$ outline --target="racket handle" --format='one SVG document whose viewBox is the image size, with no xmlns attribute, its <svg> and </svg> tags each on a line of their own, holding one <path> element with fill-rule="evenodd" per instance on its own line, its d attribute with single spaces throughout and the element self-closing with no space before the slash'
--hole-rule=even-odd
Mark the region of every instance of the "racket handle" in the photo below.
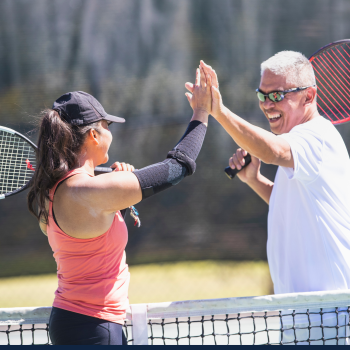
<svg viewBox="0 0 350 350">
<path fill-rule="evenodd" d="M 251 158 L 250 154 L 246 154 L 248 155 L 244 157 L 245 161 L 245 165 L 239 170 L 237 168 L 233 169 L 230 167 L 229 166 L 225 168 L 225 172 L 229 179 L 233 179 L 237 173 L 245 167 L 250 164 L 251 160 Z"/>
<path fill-rule="evenodd" d="M 114 170 L 108 167 L 95 167 L 94 171 L 95 175 L 98 175 L 111 172 Z"/>
</svg>

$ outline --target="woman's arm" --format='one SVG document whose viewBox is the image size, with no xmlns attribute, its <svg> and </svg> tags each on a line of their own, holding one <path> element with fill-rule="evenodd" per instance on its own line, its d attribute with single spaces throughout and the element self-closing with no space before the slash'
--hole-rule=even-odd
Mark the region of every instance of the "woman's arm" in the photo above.
<svg viewBox="0 0 350 350">
<path fill-rule="evenodd" d="M 177 184 L 185 177 L 193 174 L 195 170 L 196 165 L 195 161 L 202 146 L 206 131 L 208 120 L 209 111 L 211 108 L 211 78 L 206 79 L 203 69 L 197 69 L 196 76 L 196 83 L 194 87 L 193 95 L 187 93 L 186 95 L 193 109 L 193 115 L 190 123 L 185 133 L 173 150 L 168 153 L 167 158 L 163 161 L 135 171 L 133 173 L 127 172 L 114 172 L 75 182 L 74 197 L 87 203 L 89 207 L 92 206 L 106 212 L 113 212 L 131 206 L 152 195 L 169 188 Z"/>
<path fill-rule="evenodd" d="M 41 228 L 42 233 L 47 236 L 47 224 L 43 217 L 40 217 L 39 224 L 40 230 Z M 49 209 L 49 202 L 47 199 L 45 202 L 45 208 L 47 211 L 48 213 Z"/>
<path fill-rule="evenodd" d="M 202 111 L 195 111 L 192 119 L 184 135 L 172 151 L 168 152 L 167 158 L 163 161 L 132 172 L 114 172 L 97 176 L 86 180 L 83 187 L 76 183 L 77 186 L 75 195 L 82 198 L 88 196 L 90 200 L 94 201 L 93 207 L 102 208 L 108 212 L 112 212 L 126 208 L 139 202 L 142 200 L 169 188 L 177 184 L 184 178 L 193 174 L 196 167 L 195 161 L 202 146 L 206 131 L 206 125 L 200 121 L 209 116 Z"/>
<path fill-rule="evenodd" d="M 43 234 L 45 234 L 47 237 L 47 226 L 46 222 L 43 221 L 41 217 L 40 219 L 39 224 L 39 226 Z"/>
</svg>

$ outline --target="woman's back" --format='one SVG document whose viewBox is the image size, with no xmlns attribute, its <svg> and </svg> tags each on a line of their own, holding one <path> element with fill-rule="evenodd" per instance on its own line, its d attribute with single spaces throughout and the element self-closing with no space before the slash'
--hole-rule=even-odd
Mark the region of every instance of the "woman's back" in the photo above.
<svg viewBox="0 0 350 350">
<path fill-rule="evenodd" d="M 49 217 L 47 229 L 48 238 L 57 264 L 58 285 L 53 306 L 74 312 L 122 324 L 128 304 L 127 294 L 129 281 L 128 267 L 125 261 L 125 248 L 128 239 L 127 228 L 119 211 L 113 215 L 113 219 L 107 231 L 99 236 L 87 239 L 76 238 L 69 235 L 60 228 L 62 224 L 52 209 L 55 203 L 55 191 L 60 182 L 67 179 L 59 188 L 60 189 L 68 180 L 88 175 L 83 169 L 76 169 L 71 171 L 50 190 L 50 199 L 54 201 L 49 204 Z M 62 204 L 67 190 L 62 192 L 61 197 Z M 91 216 L 84 211 L 82 215 Z M 72 185 L 67 187 L 72 189 Z M 67 202 L 70 198 L 65 198 Z"/>
<path fill-rule="evenodd" d="M 97 237 L 105 233 L 110 227 L 114 219 L 117 210 L 110 211 L 106 211 L 104 207 L 99 203 L 103 194 L 91 188 L 91 183 L 95 179 L 86 171 L 82 170 L 75 173 L 75 176 L 71 176 L 61 183 L 55 192 L 53 200 L 53 207 L 56 220 L 63 232 L 72 237 L 83 239 L 87 239 Z"/>
</svg>

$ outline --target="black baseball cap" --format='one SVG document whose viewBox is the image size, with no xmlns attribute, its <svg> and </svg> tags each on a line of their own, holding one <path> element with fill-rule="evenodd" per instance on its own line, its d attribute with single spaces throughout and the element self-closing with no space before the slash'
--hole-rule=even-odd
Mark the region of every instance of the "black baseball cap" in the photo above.
<svg viewBox="0 0 350 350">
<path fill-rule="evenodd" d="M 61 117 L 68 123 L 75 125 L 87 125 L 101 120 L 105 120 L 111 122 L 124 123 L 125 119 L 107 114 L 102 106 L 99 101 L 89 94 L 85 92 L 81 91 L 76 91 L 72 92 L 69 92 L 63 95 L 56 100 L 53 105 L 52 109 L 58 112 Z"/>
</svg>

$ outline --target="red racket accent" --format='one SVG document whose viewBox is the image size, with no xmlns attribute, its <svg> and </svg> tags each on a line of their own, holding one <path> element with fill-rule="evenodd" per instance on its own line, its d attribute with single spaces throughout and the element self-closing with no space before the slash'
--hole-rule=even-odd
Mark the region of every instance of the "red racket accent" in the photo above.
<svg viewBox="0 0 350 350">
<path fill-rule="evenodd" d="M 334 77 L 338 79 L 336 79 L 340 84 L 337 85 L 332 82 L 333 86 L 337 89 L 348 102 L 350 102 L 348 96 L 346 96 L 341 92 L 340 88 L 343 89 L 346 94 L 349 94 L 350 90 L 340 79 L 335 73 Z M 322 60 L 323 60 L 325 64 L 325 65 L 321 61 L 321 65 L 326 69 L 330 76 L 332 73 L 326 68 L 330 66 L 324 60 L 322 56 L 321 59 Z M 340 72 L 338 71 L 336 67 L 334 67 L 337 72 L 344 78 Z M 326 56 L 327 60 L 329 59 Z M 327 67 L 325 67 L 326 64 Z M 350 77 L 348 77 L 349 78 L 350 80 Z"/>
<path fill-rule="evenodd" d="M 26 159 L 27 168 L 33 171 L 35 171 L 35 170 L 28 159 Z"/>
<path fill-rule="evenodd" d="M 338 74 L 337 77 L 338 77 L 338 81 L 342 84 L 339 86 L 343 88 L 343 91 L 345 88 L 345 93 L 348 93 L 350 91 L 349 89 L 339 77 L 339 74 L 346 82 L 346 79 L 342 73 L 336 68 L 335 68 Z M 322 57 L 322 61 L 323 59 L 325 66 L 326 64 L 328 68 L 330 66 L 327 63 L 327 61 L 328 61 L 331 65 L 332 63 L 327 56 L 326 58 L 325 56 L 326 60 L 327 60 L 326 62 Z M 349 80 L 350 78 L 342 68 L 340 66 L 340 68 L 346 76 L 347 76 Z M 334 60 L 334 58 L 330 56 L 331 59 Z M 322 65 L 324 64 L 322 63 L 321 63 Z"/>
<path fill-rule="evenodd" d="M 317 103 L 320 114 L 326 117 L 334 124 L 339 124 L 350 121 L 350 40 L 342 40 L 330 44 L 322 48 L 310 57 L 310 61 L 314 69 L 317 86 Z"/>
</svg>

